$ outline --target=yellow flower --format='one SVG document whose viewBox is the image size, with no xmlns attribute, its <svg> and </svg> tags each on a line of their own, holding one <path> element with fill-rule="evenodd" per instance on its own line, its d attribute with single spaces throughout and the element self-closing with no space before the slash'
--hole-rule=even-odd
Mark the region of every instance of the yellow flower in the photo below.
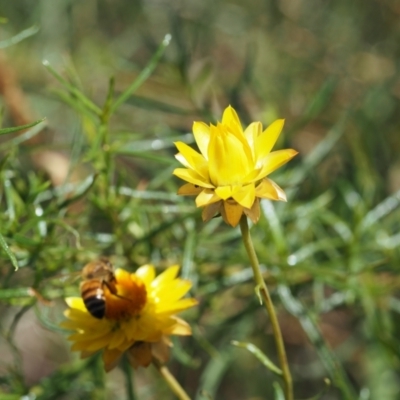
<svg viewBox="0 0 400 400">
<path fill-rule="evenodd" d="M 69 307 L 65 312 L 65 316 L 69 319 L 61 323 L 62 327 L 76 332 L 67 338 L 73 342 L 72 350 L 81 352 L 81 358 L 89 356 L 98 351 L 103 351 L 104 370 L 109 371 L 114 368 L 122 354 L 126 351 L 132 367 L 148 366 L 154 356 L 163 362 L 167 361 L 170 346 L 169 335 L 191 335 L 190 326 L 183 320 L 175 316 L 175 314 L 196 305 L 197 301 L 192 298 L 181 298 L 191 289 L 191 282 L 177 277 L 179 266 L 170 267 L 156 277 L 154 265 L 146 265 L 141 267 L 134 273 L 130 273 L 122 269 L 117 269 L 115 273 L 117 294 L 112 294 L 105 284 L 103 288 L 106 304 L 106 310 L 105 317 L 101 319 L 95 318 L 89 313 L 81 297 L 73 297 L 65 299 Z"/>
<path fill-rule="evenodd" d="M 271 173 L 286 163 L 298 153 L 294 149 L 288 149 L 270 152 L 280 134 L 285 121 L 281 119 L 275 121 L 263 131 L 261 122 L 253 122 L 243 131 L 237 112 L 229 105 L 223 113 L 222 122 L 209 126 L 202 122 L 194 122 L 193 131 L 200 153 L 194 150 L 183 142 L 176 142 L 179 153 L 174 157 L 187 168 L 176 168 L 173 173 L 180 178 L 188 182 L 179 188 L 178 195 L 197 195 L 196 200 L 197 207 L 205 207 L 202 216 L 204 221 L 210 220 L 215 214 L 220 213 L 225 222 L 233 226 L 237 225 L 243 213 L 249 217 L 255 224 L 258 220 L 260 215 L 259 200 L 263 198 L 274 200 L 286 201 L 286 196 L 283 190 L 274 182 L 266 177 Z"/>
</svg>

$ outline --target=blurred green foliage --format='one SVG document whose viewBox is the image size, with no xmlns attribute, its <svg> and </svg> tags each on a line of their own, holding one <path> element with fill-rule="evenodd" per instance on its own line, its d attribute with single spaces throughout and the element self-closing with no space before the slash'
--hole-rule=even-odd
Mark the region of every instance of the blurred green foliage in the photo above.
<svg viewBox="0 0 400 400">
<path fill-rule="evenodd" d="M 127 385 L 121 368 L 105 376 L 99 358 L 81 361 L 69 353 L 64 333 L 56 326 L 63 317 L 63 296 L 78 292 L 78 284 L 67 279 L 97 255 L 109 255 L 115 265 L 131 269 L 150 261 L 160 268 L 176 263 L 182 264 L 182 275 L 194 281 L 193 295 L 201 301 L 197 309 L 185 315 L 193 327 L 193 337 L 175 342 L 171 371 L 195 399 L 281 399 L 277 379 L 252 353 L 231 344 L 232 339 L 253 344 L 274 361 L 276 357 L 269 324 L 254 295 L 251 273 L 238 230 L 229 229 L 218 218 L 204 225 L 192 201 L 174 195 L 180 183 L 170 175 L 175 166 L 173 141 L 194 142 L 189 134 L 193 120 L 216 121 L 227 104 L 234 105 L 245 124 L 258 119 L 265 125 L 280 116 L 287 119 L 278 148 L 294 147 L 301 155 L 273 177 L 289 194 L 287 204 L 263 202 L 261 223 L 251 229 L 256 249 L 277 306 L 294 379 L 296 398 L 394 400 L 399 398 L 400 328 L 399 270 L 400 252 L 400 139 L 399 6 L 396 0 L 281 1 L 191 1 L 181 2 L 122 0 L 53 1 L 1 0 L 0 45 L 32 108 L 35 119 L 46 117 L 47 128 L 40 123 L 21 134 L 9 133 L 0 136 L 0 330 L 1 336 L 0 399 L 79 399 L 128 398 Z M 137 398 L 174 398 L 152 368 L 132 372 Z M 3 91 L 3 126 L 16 126 Z M 173 36 L 167 49 L 160 44 L 168 32 Z"/>
</svg>

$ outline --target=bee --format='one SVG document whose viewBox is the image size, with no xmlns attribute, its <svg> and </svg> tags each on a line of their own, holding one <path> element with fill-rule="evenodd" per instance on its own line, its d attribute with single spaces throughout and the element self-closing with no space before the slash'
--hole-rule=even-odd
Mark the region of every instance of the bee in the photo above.
<svg viewBox="0 0 400 400">
<path fill-rule="evenodd" d="M 80 287 L 81 296 L 84 302 L 86 308 L 91 315 L 96 318 L 101 319 L 104 317 L 106 310 L 106 298 L 104 292 L 104 287 L 107 287 L 111 293 L 117 296 L 116 280 L 113 267 L 110 261 L 106 258 L 102 257 L 85 265 L 81 273 L 83 281 L 81 282 Z"/>
</svg>

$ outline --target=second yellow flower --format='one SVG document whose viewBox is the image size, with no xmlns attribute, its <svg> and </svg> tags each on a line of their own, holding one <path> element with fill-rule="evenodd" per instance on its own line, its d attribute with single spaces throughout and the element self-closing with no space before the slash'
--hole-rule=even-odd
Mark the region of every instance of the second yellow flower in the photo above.
<svg viewBox="0 0 400 400">
<path fill-rule="evenodd" d="M 271 152 L 271 151 L 283 128 L 284 120 L 280 119 L 274 122 L 263 131 L 261 122 L 253 122 L 243 131 L 238 115 L 232 107 L 228 105 L 223 114 L 222 121 L 215 125 L 211 124 L 209 126 L 202 122 L 194 122 L 193 133 L 200 152 L 194 150 L 183 142 L 174 143 L 180 152 L 175 157 L 187 168 L 178 168 L 173 171 L 175 175 L 188 182 L 179 189 L 178 194 L 183 195 L 197 195 L 196 200 L 197 207 L 204 207 L 202 216 L 204 221 L 208 221 L 219 212 L 222 216 L 224 221 L 232 226 L 236 226 L 244 212 L 255 224 L 258 220 L 260 215 L 259 198 L 286 201 L 286 196 L 283 190 L 274 182 L 266 177 L 271 173 L 286 163 L 298 153 L 294 149 L 288 149 Z"/>
</svg>

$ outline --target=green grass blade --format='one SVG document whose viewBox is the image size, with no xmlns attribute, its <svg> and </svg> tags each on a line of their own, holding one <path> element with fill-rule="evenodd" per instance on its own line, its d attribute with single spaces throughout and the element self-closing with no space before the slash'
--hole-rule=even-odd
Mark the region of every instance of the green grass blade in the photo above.
<svg viewBox="0 0 400 400">
<path fill-rule="evenodd" d="M 31 288 L 27 287 L 22 287 L 24 288 L 15 288 L 9 289 L 11 288 L 1 289 L 0 292 L 0 300 L 11 300 L 23 298 L 30 298 L 32 297 L 32 293 Z"/>
<path fill-rule="evenodd" d="M 166 113 L 186 116 L 194 114 L 197 111 L 193 110 L 188 110 L 166 103 L 154 99 L 146 98 L 139 96 L 131 95 L 126 101 L 126 103 L 142 109 L 154 111 L 158 111 Z"/>
<path fill-rule="evenodd" d="M 277 381 L 273 383 L 274 393 L 274 399 L 277 400 L 285 400 L 285 396 L 283 390 Z"/>
<path fill-rule="evenodd" d="M 72 196 L 68 198 L 61 201 L 59 205 L 59 209 L 66 207 L 82 198 L 83 197 L 88 193 L 93 186 L 98 176 L 97 174 L 94 174 L 89 176 L 77 185 L 75 191 Z"/>
<path fill-rule="evenodd" d="M 392 195 L 388 197 L 367 213 L 361 224 L 361 229 L 366 229 L 379 222 L 383 218 L 399 207 L 400 203 L 400 189 Z"/>
<path fill-rule="evenodd" d="M 47 118 L 43 118 L 32 123 L 15 127 L 5 128 L 0 129 L 0 135 L 8 134 L 11 133 L 19 131 L 25 129 L 30 128 L 44 121 Z"/>
<path fill-rule="evenodd" d="M 81 92 L 79 89 L 72 85 L 57 72 L 50 64 L 47 60 L 43 60 L 43 64 L 46 68 L 65 88 L 78 100 L 89 110 L 93 112 L 98 116 L 102 115 L 102 110 Z"/>
<path fill-rule="evenodd" d="M 16 271 L 19 267 L 18 262 L 15 256 L 9 247 L 4 238 L 0 233 L 0 245 L 8 256 Z"/>
<path fill-rule="evenodd" d="M 339 80 L 335 77 L 329 77 L 322 85 L 309 105 L 305 111 L 302 119 L 303 123 L 307 123 L 311 120 L 318 116 L 329 103 L 333 96 Z"/>
<path fill-rule="evenodd" d="M 0 49 L 2 49 L 16 44 L 29 37 L 34 35 L 39 31 L 39 27 L 35 25 L 33 26 L 28 28 L 22 31 L 16 35 L 8 39 L 6 39 L 2 41 L 0 41 Z"/>
<path fill-rule="evenodd" d="M 12 136 L 11 138 L 4 141 L 5 142 L 0 145 L 0 150 L 4 150 L 2 149 L 8 150 L 13 146 L 17 146 L 29 140 L 35 136 L 42 131 L 42 129 L 46 126 L 46 122 L 42 123 L 44 124 L 39 124 L 34 126 L 30 129 L 29 129 L 25 132 L 16 136 Z"/>
<path fill-rule="evenodd" d="M 258 347 L 251 343 L 246 342 L 232 341 L 231 340 L 231 344 L 238 347 L 244 348 L 254 355 L 265 367 L 274 373 L 280 376 L 282 375 L 282 373 L 281 369 L 276 366 L 269 358 L 269 357 L 262 352 Z"/>
<path fill-rule="evenodd" d="M 166 48 L 169 44 L 171 40 L 171 34 L 166 34 L 162 42 L 155 53 L 146 66 L 141 72 L 137 78 L 118 98 L 113 104 L 110 108 L 110 116 L 118 109 L 118 107 L 122 104 L 145 82 L 154 70 L 162 56 Z"/>
</svg>

